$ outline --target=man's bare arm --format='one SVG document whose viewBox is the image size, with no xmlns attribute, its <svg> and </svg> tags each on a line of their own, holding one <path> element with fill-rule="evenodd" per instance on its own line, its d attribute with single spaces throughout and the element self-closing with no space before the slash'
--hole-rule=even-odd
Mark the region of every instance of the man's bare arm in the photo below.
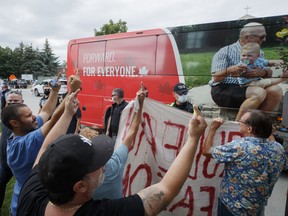
<svg viewBox="0 0 288 216">
<path fill-rule="evenodd" d="M 41 116 L 42 119 L 44 123 L 48 121 L 49 117 L 50 118 L 54 111 L 55 111 L 58 100 L 58 93 L 61 87 L 61 85 L 59 82 L 59 78 L 61 74 L 62 73 L 59 73 L 57 79 L 57 85 L 53 86 L 51 86 L 51 91 L 48 98 L 46 103 L 43 106 L 38 115 Z M 48 84 L 51 85 L 51 83 Z"/>
<path fill-rule="evenodd" d="M 73 93 L 68 97 L 67 98 L 63 104 L 65 103 L 65 110 L 58 121 L 57 122 L 51 129 L 46 137 L 34 163 L 33 167 L 34 166 L 38 163 L 41 156 L 48 146 L 49 145 L 55 140 L 62 135 L 65 134 L 68 128 L 72 118 L 78 108 L 79 102 L 77 99 L 77 95 L 79 91 L 78 91 L 74 93 Z"/>
<path fill-rule="evenodd" d="M 145 189 L 140 191 L 138 194 L 142 199 L 146 214 L 147 215 L 156 215 L 166 207 L 174 198 L 180 191 L 188 176 L 191 168 L 198 145 L 199 140 L 205 129 L 207 125 L 204 119 L 201 115 L 197 107 L 194 107 L 195 113 L 192 118 L 189 124 L 188 135 L 187 141 L 183 147 L 178 155 L 173 162 L 166 174 L 160 182 Z"/>
<path fill-rule="evenodd" d="M 144 85 L 142 84 L 140 89 L 137 93 L 137 99 L 139 103 L 139 108 L 137 112 L 133 117 L 130 128 L 129 128 L 128 132 L 123 141 L 123 144 L 127 146 L 128 149 L 130 149 L 132 143 L 138 131 L 141 120 L 141 116 L 143 107 L 144 100 L 146 96 L 146 91 L 148 90 L 144 90 Z"/>
<path fill-rule="evenodd" d="M 223 123 L 224 121 L 224 119 L 220 118 L 215 118 L 211 123 L 209 130 L 209 131 L 206 138 L 205 137 L 204 145 L 202 151 L 202 155 L 206 156 L 211 158 L 212 157 L 211 152 L 211 148 L 213 145 L 213 140 L 217 130 Z"/>
<path fill-rule="evenodd" d="M 233 65 L 235 66 L 231 66 L 223 70 L 215 72 L 212 75 L 213 79 L 215 82 L 219 82 L 223 80 L 225 77 L 230 76 L 234 77 L 238 77 L 240 76 L 242 72 L 247 70 L 247 67 L 242 65 Z"/>
</svg>

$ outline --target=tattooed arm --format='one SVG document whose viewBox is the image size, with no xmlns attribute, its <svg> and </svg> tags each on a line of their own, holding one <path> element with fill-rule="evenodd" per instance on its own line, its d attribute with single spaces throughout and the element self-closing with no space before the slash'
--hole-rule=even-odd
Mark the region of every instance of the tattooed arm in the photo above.
<svg viewBox="0 0 288 216">
<path fill-rule="evenodd" d="M 188 136 L 187 141 L 163 178 L 160 182 L 156 184 L 142 190 L 137 194 L 141 197 L 145 210 L 147 216 L 156 215 L 160 212 L 167 207 L 174 198 L 179 193 L 189 174 L 194 158 L 195 153 L 197 149 L 198 142 L 202 134 L 206 129 L 207 125 L 204 119 L 200 114 L 199 110 L 194 106 L 195 113 L 190 121 L 188 130 L 187 134 Z"/>
</svg>

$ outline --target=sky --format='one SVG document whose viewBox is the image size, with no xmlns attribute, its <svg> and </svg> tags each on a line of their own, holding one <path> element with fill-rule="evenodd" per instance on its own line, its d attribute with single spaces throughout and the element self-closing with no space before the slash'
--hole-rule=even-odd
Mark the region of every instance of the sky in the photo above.
<svg viewBox="0 0 288 216">
<path fill-rule="evenodd" d="M 35 48 L 42 49 L 47 38 L 55 55 L 58 56 L 61 63 L 67 58 L 67 48 L 68 42 L 72 39 L 89 37 L 94 36 L 94 28 L 98 30 L 111 19 L 116 23 L 120 19 L 127 22 L 128 31 L 134 31 L 157 28 L 225 21 L 236 20 L 247 14 L 257 17 L 274 16 L 288 14 L 288 0 L 270 0 L 252 1 L 244 0 L 240 1 L 230 0 L 149 0 L 142 1 L 136 0 L 71 0 L 67 1 L 61 0 L 0 0 L 0 46 L 14 48 L 19 46 L 20 41 L 27 45 L 31 45 Z"/>
</svg>

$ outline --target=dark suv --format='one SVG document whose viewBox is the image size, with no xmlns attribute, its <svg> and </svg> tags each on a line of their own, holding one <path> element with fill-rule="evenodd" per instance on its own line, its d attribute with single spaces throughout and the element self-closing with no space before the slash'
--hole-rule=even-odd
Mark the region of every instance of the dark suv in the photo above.
<svg viewBox="0 0 288 216">
<path fill-rule="evenodd" d="M 16 88 L 14 89 L 19 88 L 18 80 L 14 79 L 16 80 L 10 80 L 8 83 L 9 87 L 12 88 Z"/>
<path fill-rule="evenodd" d="M 20 80 L 14 79 L 16 80 L 11 80 L 8 82 L 8 86 L 9 84 L 10 88 L 15 88 L 13 89 L 20 88 L 24 88 L 26 89 L 28 85 L 27 81 L 23 79 L 18 79 Z"/>
<path fill-rule="evenodd" d="M 22 79 L 18 80 L 19 89 L 20 88 L 25 88 L 26 89 L 28 85 L 27 81 L 23 79 Z"/>
</svg>

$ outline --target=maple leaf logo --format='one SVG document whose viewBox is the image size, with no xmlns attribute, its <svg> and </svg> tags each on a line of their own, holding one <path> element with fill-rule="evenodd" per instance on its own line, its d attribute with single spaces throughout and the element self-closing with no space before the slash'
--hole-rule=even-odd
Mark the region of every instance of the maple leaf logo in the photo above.
<svg viewBox="0 0 288 216">
<path fill-rule="evenodd" d="M 147 75 L 149 70 L 150 69 L 148 69 L 144 66 L 140 68 L 139 69 L 139 75 L 143 75 L 141 76 L 146 75 Z"/>
</svg>

